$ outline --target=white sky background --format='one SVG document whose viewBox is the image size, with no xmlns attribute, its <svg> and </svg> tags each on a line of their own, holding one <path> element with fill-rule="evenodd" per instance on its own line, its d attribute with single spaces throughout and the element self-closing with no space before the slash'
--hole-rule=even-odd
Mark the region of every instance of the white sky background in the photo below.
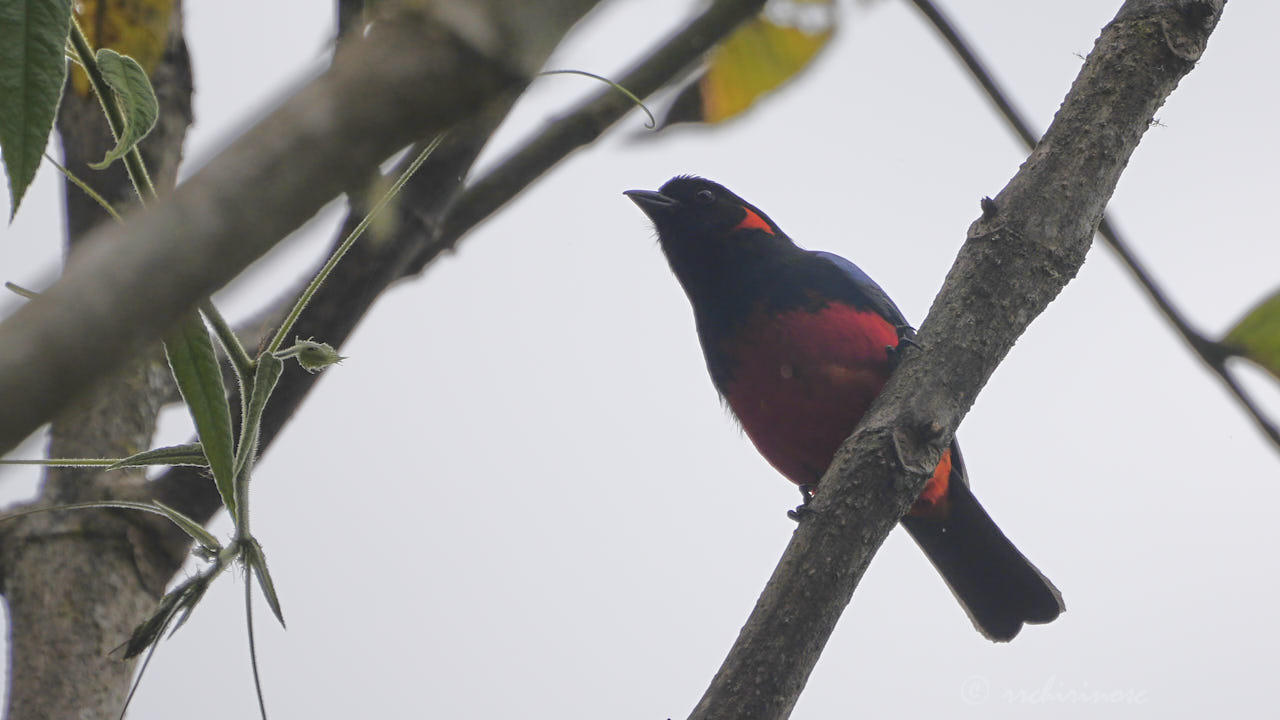
<svg viewBox="0 0 1280 720">
<path fill-rule="evenodd" d="M 569 159 L 417 280 L 387 293 L 259 468 L 254 489 L 255 530 L 267 550 L 290 629 L 281 631 L 258 602 L 259 649 L 270 712 L 276 717 L 683 718 L 719 666 L 795 527 L 784 515 L 800 495 L 758 456 L 718 403 L 702 362 L 686 301 L 660 255 L 647 219 L 619 193 L 690 171 L 719 180 L 765 210 L 802 245 L 835 251 L 859 263 L 920 323 L 985 196 L 1000 191 L 1026 155 L 916 12 L 901 1 L 843 5 L 841 36 L 808 74 L 744 119 L 713 131 L 686 130 L 637 142 L 639 111 L 603 141 Z M 1147 301 L 1107 249 L 1097 242 L 1079 276 L 1036 322 L 994 376 L 960 429 L 975 490 L 1004 529 L 1065 594 L 1068 613 L 1001 646 L 982 640 L 908 536 L 895 531 L 873 563 L 812 676 L 793 717 L 1152 717 L 1251 716 L 1274 704 L 1279 480 L 1276 454 Z M 1203 60 L 1172 96 L 1124 174 L 1110 208 L 1140 255 L 1197 326 L 1217 334 L 1277 284 L 1275 97 L 1277 3 L 1231 2 Z M 196 120 L 186 151 L 199 164 L 324 57 L 333 14 L 329 2 L 188 2 L 188 35 L 197 75 Z M 1048 3 L 984 0 L 945 5 L 1038 128 L 1046 126 L 1118 0 Z M 129 717 L 254 717 L 239 575 L 218 582 L 189 624 L 157 653 Z M 580 27 L 549 65 L 615 75 L 687 16 L 687 1 L 616 0 Z M 46 166 L 0 245 L 2 279 L 42 287 L 56 266 L 62 225 L 56 173 Z M 220 300 L 235 315 L 245 314 L 305 267 L 330 238 L 337 206 Z M 580 77 L 540 78 L 484 157 L 491 162 L 597 84 Z M 0 471 L 3 499 L 30 494 L 34 472 Z M 1279 416 L 1280 392 L 1256 375 L 1252 385 Z M 186 438 L 181 413 L 170 413 L 162 443 Z"/>
</svg>

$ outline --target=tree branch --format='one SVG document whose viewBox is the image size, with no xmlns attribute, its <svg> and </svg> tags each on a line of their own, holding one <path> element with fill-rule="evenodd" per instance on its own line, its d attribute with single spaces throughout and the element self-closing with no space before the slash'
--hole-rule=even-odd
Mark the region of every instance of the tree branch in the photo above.
<svg viewBox="0 0 1280 720">
<path fill-rule="evenodd" d="M 0 539 L 0 565 L 9 621 L 9 679 L 6 718 L 116 718 L 119 714 L 136 664 L 107 656 L 153 606 L 172 572 L 157 571 L 181 563 L 188 546 L 149 542 L 149 538 L 169 532 L 169 528 L 141 515 L 97 510 L 24 517 L 5 524 Z M 159 405 L 162 358 L 153 344 L 147 352 L 96 384 L 94 388 L 51 422 L 48 451 L 56 457 L 113 457 L 150 446 Z M 191 71 L 182 30 L 182 5 L 174 2 L 162 54 L 151 75 L 160 108 L 160 121 L 139 147 L 158 189 L 164 193 L 173 186 L 191 113 Z M 135 190 L 120 162 L 101 172 L 89 169 L 114 143 L 97 97 L 75 93 L 71 82 L 59 108 L 58 125 L 65 165 L 122 209 L 136 202 Z M 121 499 L 140 492 L 149 484 L 141 470 L 102 472 L 103 468 L 47 468 L 36 504 L 44 506 L 110 498 Z M 71 183 L 64 183 L 67 246 L 75 247 L 101 222 L 114 223 L 100 205 Z"/>
<path fill-rule="evenodd" d="M 993 371 L 1025 329 L 1079 270 L 1115 183 L 1158 108 L 1199 58 L 1222 10 L 1222 0 L 1129 0 L 1101 35 L 1044 138 L 994 202 L 994 208 L 970 227 L 967 239 L 917 337 L 921 350 L 910 349 L 872 408 L 832 462 L 814 500 L 726 660 L 692 714 L 691 718 L 774 719 L 788 716 L 830 634 L 875 551 L 919 493 L 958 424 Z"/>
<path fill-rule="evenodd" d="M 335 3 L 336 19 L 336 41 L 340 42 L 349 35 L 352 29 L 362 27 L 364 21 L 365 5 L 364 0 L 339 0 Z"/>
<path fill-rule="evenodd" d="M 636 107 L 630 99 L 613 89 L 605 89 L 552 124 L 466 189 L 451 208 L 436 237 L 424 245 L 407 270 L 415 274 L 441 252 L 454 246 L 470 230 L 515 197 L 540 176 L 577 149 L 593 142 L 609 127 Z M 765 0 L 719 0 L 616 81 L 642 100 L 675 78 L 742 22 L 758 13 Z"/>
<path fill-rule="evenodd" d="M 1150 275 L 1108 216 L 1104 214 L 1097 231 L 1147 293 L 1151 300 L 1187 343 L 1190 348 L 1221 380 L 1276 448 L 1280 451 L 1280 431 L 1238 383 L 1225 361 L 1232 353 L 1220 343 L 1212 341 L 1192 326 Z M 1031 131 L 1029 124 L 1013 105 L 1007 94 L 986 68 L 970 45 L 941 11 L 931 0 L 910 0 L 953 50 L 1015 133 L 1029 149 L 1034 148 L 1038 139 Z"/>
<path fill-rule="evenodd" d="M 406 187 L 393 236 L 377 243 L 358 243 L 317 296 L 300 322 L 296 335 L 319 338 L 339 348 L 384 289 L 396 281 L 418 273 L 439 254 L 547 170 L 625 115 L 635 105 L 611 89 L 605 90 L 538 135 L 450 204 L 453 195 L 440 189 L 450 187 L 450 179 L 464 174 L 508 107 L 501 101 L 476 120 L 451 132 L 445 143 Z M 764 0 L 720 0 L 659 46 L 626 75 L 621 85 L 643 97 L 672 79 L 762 6 Z M 213 485 L 190 468 L 177 467 L 156 479 L 154 486 L 157 499 L 203 522 L 222 507 Z M 263 417 L 261 446 L 264 450 L 275 439 L 319 378 L 290 367 L 281 378 Z M 337 237 L 341 238 L 363 215 L 362 208 L 354 208 Z M 564 132 L 565 127 L 578 128 L 585 134 Z"/>
<path fill-rule="evenodd" d="M 444 202 L 452 196 L 451 192 L 504 114 L 515 93 L 509 90 L 488 103 L 487 109 L 449 132 L 450 142 L 433 156 L 433 165 L 425 166 L 404 194 L 395 236 L 358 244 L 318 295 L 298 326 L 297 334 L 328 339 L 345 338 L 384 287 L 407 274 L 405 267 L 421 246 L 437 237 Z M 112 514 L 83 513 L 38 516 L 59 523 L 100 519 L 125 526 L 130 535 L 118 548 L 127 561 L 144 553 L 148 559 L 143 581 L 143 593 L 97 592 L 76 593 L 80 597 L 111 605 L 114 613 L 124 618 L 121 627 L 74 633 L 92 656 L 105 663 L 104 652 L 117 644 L 137 618 L 142 617 L 167 578 L 181 563 L 190 540 L 166 526 L 158 530 Z M 207 520 L 221 505 L 208 478 L 173 470 L 155 483 L 144 483 L 130 499 L 142 501 L 157 497 L 183 509 L 197 508 L 190 514 Z M 38 698 L 50 685 L 26 680 L 60 672 L 62 677 L 89 677 L 81 673 L 66 674 L 67 663 L 37 664 L 27 659 L 43 657 L 41 648 L 23 640 L 38 641 L 50 628 L 47 622 L 27 622 L 25 614 L 14 616 L 15 663 L 23 672 L 15 686 L 32 689 L 31 696 Z M 294 369 L 282 379 L 264 418 L 264 444 L 277 435 L 317 378 Z M 61 610 L 66 603 L 49 603 L 47 593 L 61 588 L 46 571 L 40 579 L 4 588 L 19 605 Z M 691 61 L 731 30 L 736 21 L 719 28 L 696 25 L 703 37 L 678 36 L 689 44 L 681 50 Z M 119 695 L 127 686 L 128 664 L 112 663 L 120 678 L 113 678 L 101 704 L 105 715 L 119 710 Z M 105 575 L 93 572 L 92 562 L 75 567 L 63 557 L 58 567 L 67 567 L 88 583 L 128 576 L 131 565 Z M 50 567 L 47 561 L 26 548 L 43 546 L 26 540 L 25 534 L 11 533 L 4 544 L 10 552 L 26 552 L 38 567 Z M 68 553 L 77 560 L 106 552 L 101 541 L 86 535 L 84 552 Z M 758 9 L 761 0 L 737 1 L 720 0 L 710 15 L 724 18 L 723 8 L 735 5 Z M 372 176 L 372 166 L 367 173 L 349 172 L 356 187 Z M 76 618 L 100 618 L 103 612 L 75 611 Z M 348 227 L 360 219 L 364 209 L 355 207 L 348 220 Z M 78 534 L 70 534 L 70 542 L 82 542 Z M 5 358 L 0 347 L 0 367 Z M 298 183 L 285 178 L 285 185 Z"/>
<path fill-rule="evenodd" d="M 499 95 L 522 87 L 529 77 L 522 74 L 531 46 L 515 66 L 482 52 L 439 21 L 423 13 L 405 13 L 376 24 L 374 31 L 342 48 L 330 69 L 274 111 L 163 201 L 132 215 L 125 226 L 98 228 L 70 260 L 63 278 L 0 325 L 0 396 L 6 399 L 6 412 L 0 415 L 0 454 L 8 450 L 106 372 L 168 327 L 175 318 L 225 283 L 349 185 L 369 177 L 381 160 L 414 140 L 445 130 Z M 584 0 L 558 0 L 541 7 L 566 19 L 566 29 L 595 3 Z"/>
</svg>

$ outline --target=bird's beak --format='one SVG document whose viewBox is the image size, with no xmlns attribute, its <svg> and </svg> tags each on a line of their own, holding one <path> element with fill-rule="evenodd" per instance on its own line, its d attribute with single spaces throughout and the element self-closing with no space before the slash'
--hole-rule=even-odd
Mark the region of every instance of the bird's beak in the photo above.
<svg viewBox="0 0 1280 720">
<path fill-rule="evenodd" d="M 660 217 L 670 216 L 679 206 L 679 202 L 674 199 L 659 192 L 644 190 L 629 190 L 622 193 L 627 196 L 647 215 L 655 221 Z"/>
</svg>

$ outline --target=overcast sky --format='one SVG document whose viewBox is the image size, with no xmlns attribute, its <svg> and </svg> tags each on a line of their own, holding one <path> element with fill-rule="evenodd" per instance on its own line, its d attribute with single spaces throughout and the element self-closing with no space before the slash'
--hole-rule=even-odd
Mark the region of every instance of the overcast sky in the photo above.
<svg viewBox="0 0 1280 720">
<path fill-rule="evenodd" d="M 846 255 L 879 281 L 915 323 L 921 322 L 984 196 L 999 192 L 1026 154 L 907 2 L 843 3 L 840 36 L 809 73 L 747 117 L 722 128 L 644 138 L 638 111 L 598 145 L 574 156 L 416 280 L 386 294 L 257 471 L 254 488 L 255 530 L 266 548 L 290 629 L 282 632 L 259 602 L 259 649 L 269 708 L 276 717 L 677 718 L 688 714 L 722 660 L 792 533 L 796 490 L 763 461 L 720 406 L 705 372 L 687 303 L 660 254 L 647 219 L 620 193 L 691 171 L 718 180 L 763 209 L 800 244 Z M 907 535 L 896 530 L 869 568 L 792 717 L 1152 717 L 1253 716 L 1274 705 L 1279 484 L 1278 456 L 1166 324 L 1102 244 L 999 368 L 960 429 L 974 489 L 1003 529 L 1064 593 L 1068 613 L 1001 646 L 982 639 Z M 1219 334 L 1279 282 L 1275 212 L 1280 154 L 1274 135 L 1277 3 L 1231 2 L 1201 62 L 1171 97 L 1124 174 L 1110 209 L 1140 256 L 1199 328 Z M 329 2 L 188 2 L 187 27 L 196 74 L 196 120 L 186 154 L 197 167 L 284 92 L 323 65 L 332 31 Z M 981 0 L 945 5 L 1038 128 L 1046 126 L 1118 0 L 1057 3 Z M 255 714 L 238 575 L 221 578 L 189 623 L 157 653 L 129 717 L 249 718 Z M 584 22 L 548 65 L 615 75 L 691 12 L 684 0 L 616 0 Z M 59 178 L 45 166 L 14 224 L 0 231 L 1 278 L 37 287 L 49 283 L 61 250 Z M 245 315 L 313 261 L 343 208 L 336 204 L 219 300 L 233 316 Z M 484 156 L 491 163 L 596 84 L 576 76 L 540 78 Z M 0 470 L 3 500 L 30 495 L 35 473 Z M 181 441 L 189 432 L 181 410 L 167 414 L 160 443 Z M 1278 418 L 1280 392 L 1256 372 L 1249 383 Z"/>
</svg>

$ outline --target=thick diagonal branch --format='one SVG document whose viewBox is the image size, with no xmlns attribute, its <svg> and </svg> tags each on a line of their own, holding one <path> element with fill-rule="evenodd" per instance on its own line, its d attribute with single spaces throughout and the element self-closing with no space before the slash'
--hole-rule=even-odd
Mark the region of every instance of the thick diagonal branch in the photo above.
<svg viewBox="0 0 1280 720">
<path fill-rule="evenodd" d="M 334 196 L 368 178 L 384 158 L 413 141 L 445 129 L 482 108 L 490 99 L 527 83 L 524 62 L 514 66 L 483 51 L 430 16 L 414 13 L 375 25 L 375 33 L 343 47 L 331 68 L 274 111 L 163 201 L 131 217 L 125 227 L 100 227 L 71 259 L 60 281 L 0 325 L 0 392 L 7 409 L 0 417 L 0 454 L 9 449 L 149 339 L 156 337 L 179 315 L 231 279 Z M 593 4 L 582 0 L 559 0 L 551 4 L 580 9 L 579 16 Z"/>
<path fill-rule="evenodd" d="M 907 351 L 905 360 L 824 476 L 810 515 L 803 520 L 730 653 L 691 717 L 695 718 L 774 719 L 788 716 L 836 623 L 874 553 L 920 491 L 954 431 L 982 387 L 1018 337 L 1079 270 L 1106 205 L 1125 166 L 1156 111 L 1199 58 L 1222 11 L 1223 0 L 1130 0 L 1102 33 L 1047 133 L 1016 175 L 994 200 L 994 210 L 976 221 L 919 334 L 920 351 Z"/>
<path fill-rule="evenodd" d="M 1097 231 L 1117 255 L 1157 308 L 1187 343 L 1189 347 L 1221 380 L 1276 449 L 1280 451 L 1280 430 L 1263 411 L 1256 401 L 1237 381 L 1226 361 L 1232 353 L 1220 343 L 1210 340 L 1189 322 L 1140 261 L 1112 220 L 1104 213 Z M 1036 145 L 1036 138 L 1028 123 L 956 28 L 931 0 L 911 0 L 952 49 L 1014 132 L 1030 150 Z"/>
</svg>

